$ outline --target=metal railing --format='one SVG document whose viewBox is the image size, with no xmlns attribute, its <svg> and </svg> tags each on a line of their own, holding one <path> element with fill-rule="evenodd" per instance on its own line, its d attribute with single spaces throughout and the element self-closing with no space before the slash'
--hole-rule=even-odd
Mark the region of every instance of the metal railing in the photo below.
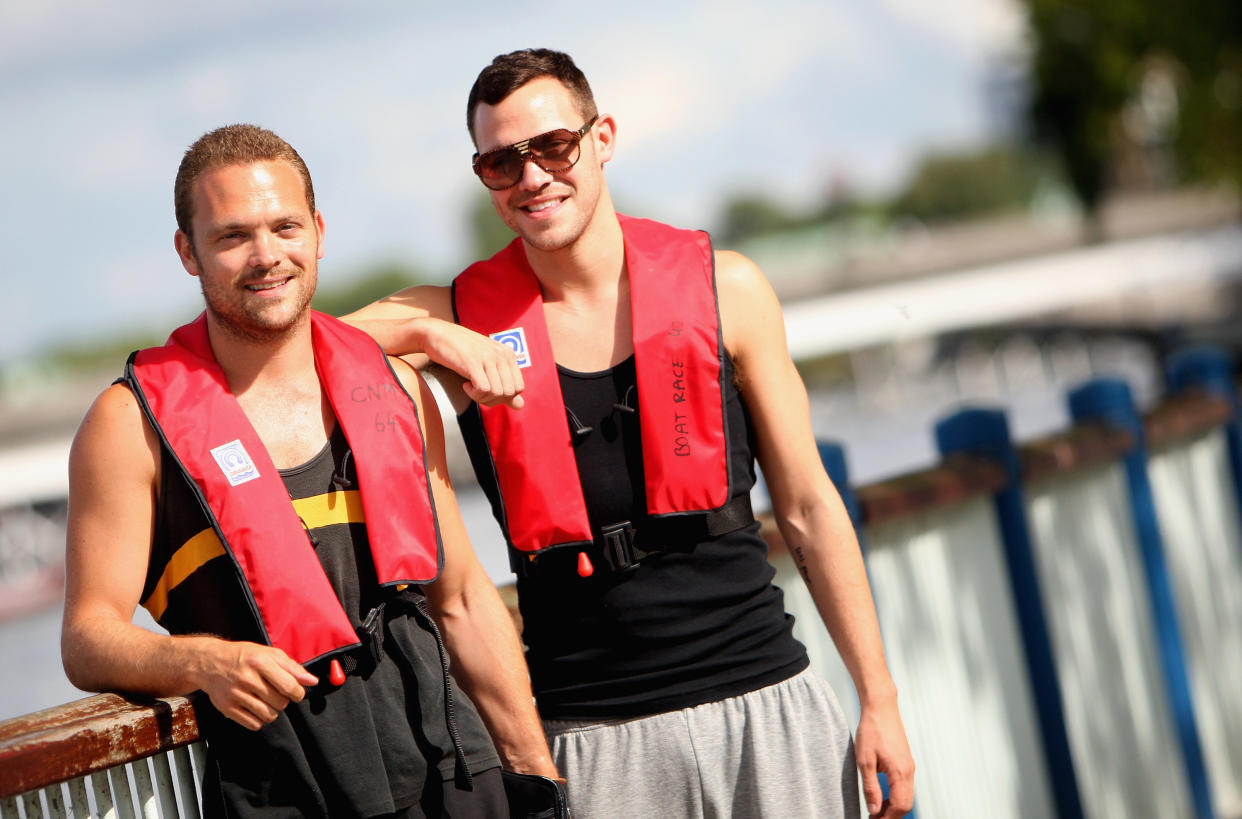
<svg viewBox="0 0 1242 819">
<path fill-rule="evenodd" d="M 197 787 L 205 759 L 192 702 L 184 697 L 142 700 L 104 693 L 0 723 L 0 816 L 4 819 L 46 817 L 145 817 L 200 817 Z"/>
</svg>

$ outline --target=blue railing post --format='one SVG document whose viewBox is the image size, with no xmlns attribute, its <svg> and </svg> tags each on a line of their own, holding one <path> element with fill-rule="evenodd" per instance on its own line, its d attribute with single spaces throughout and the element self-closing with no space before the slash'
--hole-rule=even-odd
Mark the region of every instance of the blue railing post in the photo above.
<svg viewBox="0 0 1242 819">
<path fill-rule="evenodd" d="M 1162 669 L 1183 753 L 1184 763 L 1197 817 L 1208 819 L 1215 817 L 1206 771 L 1196 724 L 1173 594 L 1148 473 L 1148 457 L 1143 422 L 1136 408 L 1128 384 L 1118 379 L 1102 378 L 1093 380 L 1069 392 L 1070 415 L 1076 422 L 1095 421 L 1130 432 L 1135 444 L 1122 458 L 1130 496 L 1131 509 L 1144 567 L 1144 572 L 1160 650 Z"/>
<path fill-rule="evenodd" d="M 1047 768 L 1052 781 L 1058 816 L 1062 819 L 1083 819 L 1083 809 L 1069 744 L 1063 705 L 1049 632 L 1044 610 L 1025 507 L 1018 455 L 1012 441 L 1005 412 L 996 409 L 972 408 L 961 410 L 936 425 L 937 446 L 942 455 L 965 453 L 984 457 L 1002 464 L 1009 478 L 1006 486 L 993 495 L 1023 642 L 1028 674 L 1035 699 Z"/>
<path fill-rule="evenodd" d="M 1239 399 L 1234 362 L 1231 356 L 1221 349 L 1207 346 L 1197 346 L 1181 350 L 1169 357 L 1166 363 L 1166 372 L 1169 392 L 1175 395 L 1187 389 L 1197 388 L 1228 401 L 1231 411 L 1231 418 L 1224 426 L 1231 473 L 1234 479 L 1234 488 L 1240 514 L 1242 514 L 1242 403 Z"/>
<path fill-rule="evenodd" d="M 848 466 L 843 446 L 835 441 L 817 440 L 818 453 L 825 470 L 841 498 L 852 523 L 862 552 L 865 558 L 867 550 L 864 533 L 861 506 L 850 482 Z M 883 798 L 889 798 L 890 788 L 886 777 L 882 772 L 879 777 Z M 917 819 L 917 809 L 912 809 L 907 815 L 908 819 Z"/>
<path fill-rule="evenodd" d="M 835 441 L 817 440 L 818 454 L 827 474 L 841 497 L 865 553 L 863 540 L 861 507 L 850 481 L 848 467 L 843 446 Z"/>
</svg>

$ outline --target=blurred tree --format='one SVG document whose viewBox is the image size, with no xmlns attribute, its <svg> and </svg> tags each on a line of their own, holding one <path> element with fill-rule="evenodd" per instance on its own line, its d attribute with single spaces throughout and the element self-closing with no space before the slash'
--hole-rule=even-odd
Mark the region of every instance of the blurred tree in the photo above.
<svg viewBox="0 0 1242 819">
<path fill-rule="evenodd" d="M 926 222 L 934 222 L 971 217 L 999 211 L 1022 209 L 1028 205 L 1042 177 L 1050 172 L 1034 153 L 1013 147 L 995 146 L 972 152 L 929 154 L 921 160 L 908 184 L 892 203 L 893 216 L 912 216 Z"/>
<path fill-rule="evenodd" d="M 396 291 L 412 285 L 426 283 L 425 278 L 416 269 L 395 263 L 374 266 L 353 280 L 332 287 L 319 286 L 312 300 L 312 308 L 336 316 L 351 312 Z"/>
<path fill-rule="evenodd" d="M 1033 39 L 1030 115 L 1035 135 L 1056 147 L 1072 187 L 1088 213 L 1095 214 L 1104 191 L 1111 128 L 1128 96 L 1130 78 L 1137 56 L 1147 45 L 1140 37 L 1146 10 L 1132 0 L 1026 0 Z"/>
<path fill-rule="evenodd" d="M 1176 7 L 1187 24 L 1174 26 L 1169 32 L 1169 48 L 1184 68 L 1188 79 L 1180 94 L 1178 128 L 1175 143 L 1176 155 L 1183 173 L 1190 179 L 1229 179 L 1242 186 L 1242 4 L 1237 0 L 1187 0 Z"/>
<path fill-rule="evenodd" d="M 130 353 L 140 348 L 163 345 L 169 333 L 127 333 L 109 339 L 67 343 L 55 346 L 32 362 L 33 367 L 44 371 L 70 373 L 79 373 L 103 371 L 119 376 Z M 183 320 L 190 320 L 195 316 L 191 314 Z"/>
<path fill-rule="evenodd" d="M 768 233 L 774 233 L 800 225 L 802 220 L 790 214 L 778 204 L 754 194 L 740 194 L 732 198 L 726 203 L 719 232 L 720 242 L 732 243 Z"/>
<path fill-rule="evenodd" d="M 1035 135 L 1048 141 L 1058 152 L 1074 190 L 1089 214 L 1095 213 L 1106 190 L 1124 176 L 1126 158 L 1140 157 L 1147 181 L 1242 180 L 1242 4 L 1235 0 L 1187 0 L 1177 3 L 1144 3 L 1133 0 L 1024 0 L 1031 34 L 1029 120 Z M 1166 153 L 1173 166 L 1165 173 L 1152 173 L 1153 155 Z"/>
<path fill-rule="evenodd" d="M 473 238 L 472 245 L 472 256 L 468 263 L 481 259 L 487 259 L 503 248 L 515 238 L 515 234 L 497 215 L 491 203 L 490 195 L 481 191 L 471 205 L 468 212 L 470 234 Z"/>
</svg>

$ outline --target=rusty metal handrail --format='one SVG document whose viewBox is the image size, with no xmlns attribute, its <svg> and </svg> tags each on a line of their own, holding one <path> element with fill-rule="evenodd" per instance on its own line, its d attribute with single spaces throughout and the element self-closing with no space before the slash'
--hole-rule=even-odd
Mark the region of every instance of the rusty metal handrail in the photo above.
<svg viewBox="0 0 1242 819">
<path fill-rule="evenodd" d="M 200 738 L 192 700 L 186 697 L 145 699 L 109 694 L 100 694 L 5 721 L 0 723 L 0 798 L 18 795 L 28 791 L 104 770 L 196 742 Z"/>
</svg>

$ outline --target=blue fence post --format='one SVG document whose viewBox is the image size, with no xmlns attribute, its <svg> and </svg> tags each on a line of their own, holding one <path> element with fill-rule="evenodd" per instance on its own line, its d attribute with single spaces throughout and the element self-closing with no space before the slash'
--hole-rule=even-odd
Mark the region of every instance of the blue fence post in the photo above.
<svg viewBox="0 0 1242 819">
<path fill-rule="evenodd" d="M 936 438 L 940 454 L 966 453 L 984 457 L 1002 464 L 1008 476 L 1008 483 L 993 496 L 1023 642 L 1028 674 L 1035 700 L 1047 768 L 1052 781 L 1058 816 L 1062 819 L 1083 819 L 1083 809 L 1069 744 L 1063 705 L 1032 547 L 1024 500 L 1019 459 L 1011 437 L 1006 415 L 1002 410 L 968 407 L 937 423 Z"/>
<path fill-rule="evenodd" d="M 863 541 L 861 506 L 850 482 L 848 467 L 843 446 L 836 441 L 817 440 L 818 455 L 829 477 L 841 497 L 864 551 L 866 547 Z"/>
<path fill-rule="evenodd" d="M 862 522 L 862 509 L 849 478 L 848 466 L 843 446 L 835 441 L 817 440 L 818 453 L 825 470 L 841 498 L 855 530 L 860 548 L 865 558 L 867 550 Z M 878 775 L 884 799 L 889 798 L 889 786 L 886 776 L 882 773 Z M 917 809 L 912 809 L 907 815 L 908 819 L 917 819 Z"/>
<path fill-rule="evenodd" d="M 1102 378 L 1093 380 L 1069 392 L 1070 415 L 1076 422 L 1094 421 L 1125 430 L 1133 436 L 1134 446 L 1122 458 L 1130 495 L 1131 510 L 1142 557 L 1160 650 L 1162 669 L 1183 753 L 1184 762 L 1197 816 L 1207 819 L 1215 818 L 1206 771 L 1196 724 L 1172 589 L 1150 483 L 1144 426 L 1127 383 L 1118 379 Z"/>
<path fill-rule="evenodd" d="M 1233 358 L 1221 349 L 1207 346 L 1197 346 L 1178 351 L 1167 359 L 1166 372 L 1169 392 L 1175 394 L 1190 389 L 1197 388 L 1228 401 L 1231 410 L 1231 419 L 1224 425 L 1229 460 L 1239 512 L 1242 513 L 1242 402 L 1240 402 Z"/>
</svg>

